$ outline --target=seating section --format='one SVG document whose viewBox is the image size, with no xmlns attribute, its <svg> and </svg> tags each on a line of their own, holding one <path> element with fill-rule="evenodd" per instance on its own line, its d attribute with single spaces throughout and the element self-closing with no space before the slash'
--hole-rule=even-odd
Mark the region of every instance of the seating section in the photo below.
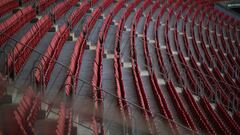
<svg viewBox="0 0 240 135">
<path fill-rule="evenodd" d="M 37 84 L 40 84 L 41 82 L 41 78 L 44 80 L 42 80 L 45 86 L 47 86 L 48 82 L 50 78 L 50 76 L 55 64 L 55 60 L 58 58 L 60 51 L 61 51 L 64 44 L 69 36 L 70 32 L 70 28 L 65 24 L 58 29 L 60 30 L 56 32 L 43 56 L 41 57 L 40 62 L 36 68 L 35 73 L 35 79 Z"/>
<path fill-rule="evenodd" d="M 150 133 L 156 134 L 156 126 L 153 120 L 152 111 L 151 109 L 150 111 L 149 103 L 147 99 L 147 95 L 146 94 L 143 86 L 143 82 L 140 76 L 140 71 L 138 65 L 136 51 L 136 36 L 135 38 L 136 32 L 136 28 L 139 22 L 141 15 L 146 8 L 151 5 L 151 1 L 144 1 L 143 5 L 137 10 L 134 16 L 131 27 L 130 37 L 130 54 L 132 67 L 132 71 L 135 85 L 136 89 L 137 96 L 139 103 L 139 105 L 143 108 L 142 113 L 145 119 L 147 127 Z"/>
<path fill-rule="evenodd" d="M 157 100 L 157 103 L 161 111 L 161 114 L 165 116 L 167 118 L 171 120 L 173 120 L 172 114 L 171 113 L 168 107 L 165 99 L 161 91 L 162 91 L 159 85 L 158 86 L 158 81 L 155 73 L 152 69 L 152 61 L 149 52 L 147 36 L 147 32 L 150 21 L 152 15 L 157 9 L 159 7 L 160 1 L 156 1 L 158 2 L 155 2 L 150 11 L 147 13 L 145 23 L 144 21 L 143 38 L 143 45 L 144 53 L 146 64 L 148 67 L 148 71 L 150 74 L 150 79 L 153 90 L 154 97 L 157 98 L 154 100 Z M 168 124 L 170 128 L 170 130 L 171 132 L 179 134 L 178 133 L 178 129 L 175 124 L 169 121 L 168 120 Z M 161 13 L 157 15 L 160 16 L 162 16 L 162 13 Z M 159 23 L 159 17 L 158 20 L 156 23 Z M 163 70 L 164 72 L 165 67 L 164 66 L 162 72 Z M 163 9 L 165 8 L 163 7 L 162 7 Z M 161 8 L 161 10 L 160 13 L 162 10 Z M 160 55 L 159 53 L 158 55 Z M 165 65 L 161 65 L 163 66 Z"/>
<path fill-rule="evenodd" d="M 29 6 L 20 10 L 14 14 L 9 18 L 0 24 L 0 32 L 1 30 L 0 37 L 0 48 L 8 39 L 9 41 L 10 37 L 28 22 L 32 20 L 36 15 L 36 11 L 30 6 Z"/>
<path fill-rule="evenodd" d="M 120 51 L 121 45 L 120 47 L 122 36 L 122 32 L 124 29 L 124 23 L 126 22 L 125 18 L 128 18 L 130 14 L 140 1 L 138 0 L 137 0 L 132 3 L 128 5 L 126 9 L 122 15 L 120 21 L 118 22 L 117 29 L 115 35 L 115 40 L 114 57 L 114 73 L 117 87 L 117 91 L 118 103 L 122 118 L 127 124 L 130 120 L 130 115 L 128 103 L 126 101 L 126 94 L 123 82 L 122 70 L 120 56 Z"/>
<path fill-rule="evenodd" d="M 19 6 L 19 2 L 15 0 L 2 0 L 0 3 L 0 16 L 2 16 L 6 13 L 7 13 L 15 8 Z"/>
<path fill-rule="evenodd" d="M 29 31 L 21 38 L 20 43 L 17 43 L 15 47 L 13 48 L 9 54 L 10 54 L 8 57 L 8 64 L 7 64 L 10 74 L 16 74 L 20 71 L 30 55 L 32 51 L 32 48 L 35 48 L 38 43 L 48 30 L 51 28 L 52 24 L 50 17 L 47 15 L 46 15 L 40 19 L 37 23 L 33 25 Z M 23 45 L 28 45 L 28 47 L 26 46 Z"/>
</svg>

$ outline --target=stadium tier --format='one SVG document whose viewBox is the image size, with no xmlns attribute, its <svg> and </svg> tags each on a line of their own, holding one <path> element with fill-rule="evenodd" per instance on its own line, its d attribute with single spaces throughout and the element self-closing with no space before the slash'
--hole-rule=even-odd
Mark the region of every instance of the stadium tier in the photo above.
<svg viewBox="0 0 240 135">
<path fill-rule="evenodd" d="M 168 135 L 203 134 L 240 135 L 240 15 L 227 7 L 231 1 L 223 0 L 1 0 L 0 5 L 0 135 L 114 135 Z M 233 4 L 237 11 L 237 2 Z"/>
</svg>

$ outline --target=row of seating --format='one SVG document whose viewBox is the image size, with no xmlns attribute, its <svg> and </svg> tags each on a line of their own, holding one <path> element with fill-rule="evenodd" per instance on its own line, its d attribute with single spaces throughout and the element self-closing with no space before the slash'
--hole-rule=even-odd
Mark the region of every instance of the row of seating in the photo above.
<svg viewBox="0 0 240 135">
<path fill-rule="evenodd" d="M 55 63 L 55 61 L 58 57 L 61 51 L 64 44 L 69 36 L 70 32 L 70 28 L 65 24 L 64 23 L 61 27 L 60 25 L 59 31 L 56 32 L 53 37 L 49 45 L 44 54 L 40 59 L 40 61 L 36 68 L 34 75 L 35 77 L 36 83 L 39 84 L 43 81 L 44 86 L 47 86 L 50 78 L 50 76 L 54 67 Z"/>
<path fill-rule="evenodd" d="M 37 10 L 41 12 L 45 10 L 45 9 L 56 1 L 57 0 L 39 0 L 36 6 Z"/>
<path fill-rule="evenodd" d="M 194 118 L 198 121 L 201 128 L 205 133 L 210 134 L 216 134 L 213 128 L 212 128 L 208 122 L 207 118 L 205 117 L 203 113 L 200 109 L 198 105 L 192 95 L 188 89 L 189 88 L 184 88 L 183 93 L 187 102 L 190 107 L 190 109 L 192 113 Z"/>
<path fill-rule="evenodd" d="M 19 6 L 19 2 L 15 0 L 2 0 L 0 3 L 0 17 L 7 13 L 15 8 Z"/>
<path fill-rule="evenodd" d="M 64 1 L 58 4 L 51 10 L 51 15 L 55 18 L 53 19 L 57 20 L 65 13 L 69 10 L 72 6 L 77 4 L 77 1 L 75 0 L 71 0 L 67 1 L 68 0 Z"/>
<path fill-rule="evenodd" d="M 213 124 L 213 126 L 215 129 L 216 133 L 221 134 L 230 134 L 229 130 L 224 126 L 222 122 L 212 108 L 210 104 L 206 98 L 207 97 L 201 97 L 200 99 L 200 103 L 202 106 L 204 110 L 209 117 L 208 117 Z"/>
<path fill-rule="evenodd" d="M 174 75 L 178 83 L 181 84 L 183 83 L 183 79 L 182 78 L 176 62 L 173 54 L 172 51 L 170 44 L 170 40 L 169 42 L 170 39 L 168 38 L 169 32 L 169 22 L 173 14 L 174 9 L 172 8 L 170 8 L 168 13 L 166 17 L 165 33 L 164 34 L 165 41 L 167 54 L 171 64 L 171 66 L 173 70 Z"/>
<path fill-rule="evenodd" d="M 219 114 L 219 115 L 226 124 L 224 125 L 228 126 L 229 130 L 233 133 L 231 134 L 238 134 L 240 133 L 240 129 L 239 127 L 235 122 L 229 115 L 225 108 L 223 107 L 221 103 L 217 103 L 216 108 Z"/>
<path fill-rule="evenodd" d="M 205 7 L 205 11 L 204 9 L 203 12 L 201 16 L 201 18 L 199 23 L 198 32 L 199 30 L 198 39 L 200 40 L 201 46 L 204 52 L 208 51 L 207 50 L 206 46 L 208 43 L 208 39 L 206 43 L 204 39 L 203 40 L 202 30 L 203 26 L 203 22 L 205 22 L 204 20 L 206 15 L 209 11 L 210 10 L 210 6 L 206 6 L 208 7 Z M 211 61 L 211 59 L 208 53 L 204 53 L 206 54 L 202 55 L 202 57 L 199 58 L 199 60 L 201 60 L 200 58 L 204 58 L 203 55 L 204 57 L 205 55 L 205 60 L 208 64 L 209 65 L 213 65 L 213 62 L 215 61 Z M 194 33 L 194 28 L 193 31 Z"/>
<path fill-rule="evenodd" d="M 153 115 L 151 109 L 150 111 L 149 103 L 147 99 L 147 96 L 144 89 L 142 80 L 140 76 L 140 72 L 138 66 L 135 46 L 135 42 L 136 38 L 135 37 L 136 33 L 136 28 L 142 13 L 143 13 L 144 8 L 145 9 L 153 3 L 149 0 L 150 1 L 144 1 L 143 5 L 137 10 L 134 16 L 131 28 L 130 41 L 130 54 L 132 66 L 132 70 L 134 77 L 134 82 L 136 87 L 136 91 L 139 102 L 139 104 L 142 108 L 143 115 L 146 121 L 146 125 L 148 129 L 151 134 L 156 134 L 156 126 L 154 122 L 153 121 Z"/>
<path fill-rule="evenodd" d="M 0 37 L 0 47 L 8 40 L 9 40 L 11 36 L 15 34 L 18 30 L 28 22 L 33 19 L 36 15 L 36 11 L 30 6 L 29 6 L 22 9 L 17 12 L 0 24 L 0 32 L 1 30 Z"/>
<path fill-rule="evenodd" d="M 88 11 L 90 7 L 90 2 L 82 2 L 80 6 L 75 10 L 74 10 L 68 18 L 68 22 L 73 30 L 74 26 L 75 28 L 75 26 L 79 21 L 86 13 Z"/>
<path fill-rule="evenodd" d="M 97 114 L 97 118 L 96 116 L 97 121 L 100 126 L 101 127 L 97 127 L 101 134 L 104 134 L 103 123 L 102 114 L 103 116 L 103 93 L 101 89 L 102 87 L 102 78 L 103 66 L 102 62 L 104 53 L 104 45 L 109 28 L 113 18 L 116 14 L 113 13 L 113 10 L 117 7 L 118 9 L 118 4 L 123 5 L 123 1 L 119 0 L 116 5 L 112 8 L 107 16 L 104 21 L 100 30 L 96 47 L 96 52 L 93 65 L 93 72 L 92 81 L 93 97 L 95 104 L 95 111 Z M 109 5 L 113 3 L 113 1 L 105 0 L 103 3 L 100 7 L 101 8 L 106 9 Z"/>
<path fill-rule="evenodd" d="M 164 64 L 164 61 L 161 53 L 160 46 L 160 42 L 158 36 L 158 30 L 160 22 L 160 19 L 163 15 L 167 7 L 166 3 L 164 3 L 161 8 L 157 17 L 156 24 L 155 22 L 154 29 L 154 33 L 155 31 L 154 38 L 155 42 L 154 45 L 156 52 L 158 64 L 160 69 L 159 69 L 162 74 L 163 72 L 163 75 L 161 75 L 165 78 L 163 79 L 167 79 L 165 75 L 167 72 L 167 70 Z"/>
<path fill-rule="evenodd" d="M 52 24 L 51 18 L 47 15 L 46 15 L 40 19 L 37 23 L 33 25 L 27 33 L 20 39 L 20 43 L 17 43 L 15 47 L 9 52 L 8 59 L 7 67 L 9 70 L 10 74 L 16 74 L 20 71 L 30 55 L 32 51 L 32 48 L 36 48 L 35 47 L 43 36 L 44 36 L 47 31 L 51 28 Z M 27 47 L 23 45 L 28 45 L 28 47 Z"/>
<path fill-rule="evenodd" d="M 70 95 L 70 92 L 71 94 L 73 89 L 75 93 L 76 91 L 78 79 L 78 74 L 80 70 L 82 57 L 83 56 L 83 52 L 86 45 L 86 39 L 82 31 L 75 44 L 75 45 L 71 58 L 69 68 L 68 75 L 65 81 L 65 89 L 66 95 Z M 92 6 L 93 5 L 97 2 L 94 0 L 93 0 L 86 3 L 85 2 L 81 4 L 79 8 L 78 8 L 70 15 L 68 19 L 68 24 L 69 22 L 72 29 L 74 29 L 73 28 L 79 20 L 80 20 L 90 7 L 88 5 Z"/>
<path fill-rule="evenodd" d="M 99 7 L 97 8 L 92 12 L 90 18 L 89 16 L 87 20 L 86 21 L 86 22 L 83 27 L 83 31 L 82 29 L 84 37 L 88 37 L 92 29 L 98 18 L 101 14 L 101 8 Z"/>
<path fill-rule="evenodd" d="M 192 37 L 191 43 L 192 42 L 196 57 L 197 57 L 197 60 L 200 60 L 201 56 L 202 58 L 200 51 L 198 47 L 198 45 L 196 41 L 195 29 L 194 28 L 197 17 L 198 19 L 198 15 L 199 15 L 201 10 L 205 7 L 206 8 L 208 8 L 212 5 L 207 4 L 209 5 L 205 4 L 201 4 L 194 13 L 193 18 L 192 16 L 192 21 L 190 25 L 190 37 Z M 187 32 L 186 31 L 186 25 L 184 25 L 184 32 Z M 191 14 L 192 10 L 191 12 L 188 12 L 188 14 Z M 184 21 L 185 24 L 188 22 Z M 186 33 L 185 33 L 185 37 L 186 37 Z M 185 18 L 187 16 L 186 14 Z M 187 39 L 188 38 L 184 39 L 187 40 Z M 198 35 L 199 37 L 199 34 Z"/>
<path fill-rule="evenodd" d="M 66 95 L 70 95 L 72 93 L 76 93 L 77 84 L 78 80 L 78 75 L 81 67 L 81 63 L 83 55 L 84 50 L 86 46 L 86 40 L 83 34 L 84 33 L 80 33 L 80 35 L 77 40 L 74 47 L 70 62 L 69 67 L 69 69 L 67 77 L 65 81 L 65 89 Z"/>
</svg>

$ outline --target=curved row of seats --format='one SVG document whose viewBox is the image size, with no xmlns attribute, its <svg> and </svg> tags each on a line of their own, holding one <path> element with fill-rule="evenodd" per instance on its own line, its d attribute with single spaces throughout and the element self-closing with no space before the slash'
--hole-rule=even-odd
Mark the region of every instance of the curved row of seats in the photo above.
<svg viewBox="0 0 240 135">
<path fill-rule="evenodd" d="M 70 0 L 68 1 L 64 1 L 58 4 L 51 10 L 51 14 L 55 19 L 56 20 L 57 20 L 65 13 L 69 10 L 72 6 L 77 4 L 77 0 Z"/>
<path fill-rule="evenodd" d="M 72 93 L 76 93 L 76 91 L 78 80 L 78 76 L 80 71 L 82 58 L 83 56 L 84 50 L 86 46 L 86 41 L 91 31 L 94 24 L 96 23 L 97 19 L 100 15 L 100 9 L 99 7 L 95 9 L 87 19 L 88 20 L 84 23 L 83 30 L 77 40 L 75 44 L 73 52 L 70 60 L 69 69 L 67 77 L 65 81 L 65 91 L 66 95 L 70 95 Z M 95 1 L 90 1 L 91 5 L 95 4 L 97 2 Z M 85 2 L 84 4 L 86 4 Z"/>
<path fill-rule="evenodd" d="M 49 82 L 51 73 L 53 70 L 55 63 L 55 61 L 53 60 L 57 59 L 61 51 L 63 46 L 70 34 L 70 28 L 65 24 L 58 29 L 60 30 L 56 32 L 44 54 L 40 59 L 40 61 L 36 68 L 35 73 L 35 79 L 37 84 L 40 84 L 41 82 L 41 77 L 43 80 L 43 82 L 46 87 L 48 83 Z"/>
<path fill-rule="evenodd" d="M 119 0 L 115 5 L 110 11 L 106 18 L 105 19 L 101 28 L 100 31 L 96 47 L 96 53 L 93 66 L 93 72 L 92 81 L 93 97 L 95 104 L 95 111 L 97 114 L 97 122 L 99 122 L 101 126 L 102 125 L 103 119 L 102 120 L 103 112 L 103 94 L 101 90 L 102 86 L 102 78 L 103 66 L 102 62 L 104 53 L 104 45 L 109 28 L 112 22 L 113 18 L 113 17 L 118 13 L 114 11 L 118 11 L 120 10 L 119 8 L 123 6 L 124 2 L 123 0 Z M 108 1 L 104 1 L 102 8 L 105 9 L 111 4 L 114 2 L 109 0 Z M 100 131 L 104 133 L 103 129 Z M 102 128 L 104 127 L 100 127 Z M 105 3 L 107 4 L 104 4 Z M 98 128 L 99 130 L 99 127 Z"/>
<path fill-rule="evenodd" d="M 82 2 L 80 6 L 75 10 L 72 12 L 68 18 L 68 22 L 71 26 L 72 30 L 73 29 L 75 25 L 79 22 L 80 19 L 84 16 L 91 6 L 91 3 L 89 2 L 84 2 L 86 1 Z"/>
</svg>

